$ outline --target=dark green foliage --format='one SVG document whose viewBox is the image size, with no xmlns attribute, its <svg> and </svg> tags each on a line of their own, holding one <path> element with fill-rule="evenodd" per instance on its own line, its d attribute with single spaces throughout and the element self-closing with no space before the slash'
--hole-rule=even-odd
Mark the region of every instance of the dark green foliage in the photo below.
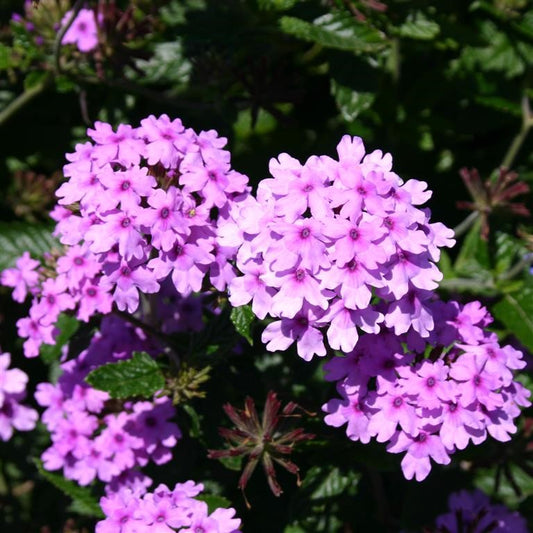
<svg viewBox="0 0 533 533">
<path fill-rule="evenodd" d="M 150 397 L 156 392 L 162 389 L 165 383 L 163 374 L 158 364 L 151 356 L 144 352 L 134 352 L 133 357 L 131 359 L 114 363 L 109 363 L 93 370 L 88 374 L 86 381 L 95 388 L 109 393 L 112 398 Z"/>
<path fill-rule="evenodd" d="M 0 134 L 3 156 L 0 160 L 0 270 L 9 267 L 27 249 L 35 259 L 61 249 L 42 213 L 43 202 L 33 202 L 22 217 L 10 202 L 19 170 L 48 177 L 61 171 L 65 158 L 95 120 L 134 124 L 150 114 L 182 118 L 184 125 L 199 130 L 216 129 L 227 138 L 234 169 L 249 175 L 252 186 L 268 175 L 268 160 L 284 151 L 303 161 L 314 153 L 335 156 L 335 147 L 342 134 L 361 135 L 368 150 L 379 149 L 393 153 L 395 170 L 403 179 L 416 178 L 430 183 L 432 219 L 460 229 L 455 248 L 442 253 L 439 267 L 444 275 L 440 293 L 444 299 L 480 300 L 496 318 L 491 326 L 501 339 L 533 351 L 533 285 L 529 256 L 533 248 L 533 221 L 508 208 L 517 201 L 532 209 L 531 192 L 488 206 L 471 197 L 460 176 L 461 168 L 478 169 L 482 182 L 495 183 L 500 164 L 518 172 L 518 180 L 533 182 L 533 116 L 533 6 L 525 0 L 486 0 L 390 1 L 348 0 L 198 0 L 87 2 L 87 6 L 116 5 L 96 56 L 64 47 L 54 52 L 55 29 L 44 20 L 61 2 L 39 2 L 35 32 L 8 21 L 23 3 L 6 0 L 0 2 Z M 260 339 L 265 324 L 255 321 L 249 305 L 230 310 L 223 296 L 220 313 L 206 311 L 202 331 L 175 333 L 169 340 L 173 359 L 163 350 L 157 359 L 145 353 L 91 371 L 86 382 L 118 399 L 147 398 L 166 387 L 174 393 L 182 436 L 171 463 L 148 474 L 170 486 L 190 478 L 205 483 L 208 506 L 235 506 L 247 532 L 319 533 L 428 530 L 452 491 L 476 486 L 533 519 L 533 471 L 530 466 L 532 418 L 527 410 L 511 443 L 476 446 L 454 455 L 451 466 L 435 469 L 424 483 L 406 482 L 400 474 L 400 456 L 384 452 L 383 445 L 354 443 L 345 436 L 345 429 L 325 426 L 320 407 L 334 395 L 334 387 L 323 380 L 322 361 L 303 362 L 292 348 L 283 353 L 266 353 Z M 225 426 L 223 404 L 242 405 L 246 396 L 253 397 L 260 413 L 268 390 L 275 390 L 283 404 L 295 401 L 306 411 L 297 424 L 317 437 L 294 448 L 291 458 L 300 469 L 301 486 L 293 475 L 280 469 L 278 481 L 284 493 L 275 499 L 259 466 L 245 490 L 252 509 L 248 510 L 237 485 L 244 463 L 241 457 L 207 458 L 208 450 L 224 447 L 217 428 Z M 26 481 L 34 483 L 35 472 L 10 450 L 0 460 L 0 527 L 14 527 L 16 531 L 61 530 L 56 492 L 31 487 L 26 494 L 15 489 Z M 57 362 L 68 342 L 70 358 L 81 352 L 98 323 L 82 324 L 67 314 L 60 316 L 55 346 L 42 346 L 39 360 L 22 361 L 31 377 L 28 392 L 57 371 Z M 36 463 L 39 475 L 74 500 L 67 514 L 91 530 L 101 513 L 98 504 L 101 487 L 82 488 Z M 25 312 L 5 299 L 0 315 L 3 349 L 11 349 L 14 360 L 22 360 L 15 322 Z M 27 455 L 38 456 L 47 446 L 48 434 L 39 426 Z M 469 210 L 457 209 L 457 201 L 470 202 Z M 527 368 L 522 379 L 533 390 Z M 178 364 L 190 373 L 173 373 Z M 128 8 L 131 16 L 118 23 Z"/>
</svg>

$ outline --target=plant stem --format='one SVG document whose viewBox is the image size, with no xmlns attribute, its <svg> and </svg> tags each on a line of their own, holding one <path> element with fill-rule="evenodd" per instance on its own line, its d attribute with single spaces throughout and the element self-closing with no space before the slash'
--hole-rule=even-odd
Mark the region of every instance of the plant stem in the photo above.
<svg viewBox="0 0 533 533">
<path fill-rule="evenodd" d="M 84 0 L 76 0 L 74 5 L 70 16 L 66 23 L 60 30 L 55 41 L 54 46 L 54 65 L 56 73 L 59 74 L 62 72 L 60 61 L 60 52 L 63 38 L 71 26 L 84 4 Z"/>
<path fill-rule="evenodd" d="M 507 152 L 504 157 L 500 166 L 506 169 L 510 169 L 518 152 L 525 140 L 528 134 L 530 129 L 533 125 L 533 117 L 532 117 L 528 98 L 525 93 L 522 98 L 522 125 L 520 130 L 511 143 Z"/>
<path fill-rule="evenodd" d="M 10 118 L 15 114 L 23 107 L 46 89 L 51 80 L 51 75 L 47 74 L 39 83 L 29 89 L 26 90 L 15 98 L 4 110 L 0 112 L 0 127 Z"/>
<path fill-rule="evenodd" d="M 461 223 L 456 226 L 453 230 L 455 234 L 455 237 L 459 237 L 468 230 L 472 226 L 479 216 L 479 211 L 474 211 L 467 216 Z"/>
<path fill-rule="evenodd" d="M 519 274 L 522 273 L 525 268 L 530 267 L 533 262 L 533 254 L 527 254 L 519 261 L 505 272 L 501 274 L 497 279 L 502 281 L 509 280 L 513 278 Z"/>
</svg>

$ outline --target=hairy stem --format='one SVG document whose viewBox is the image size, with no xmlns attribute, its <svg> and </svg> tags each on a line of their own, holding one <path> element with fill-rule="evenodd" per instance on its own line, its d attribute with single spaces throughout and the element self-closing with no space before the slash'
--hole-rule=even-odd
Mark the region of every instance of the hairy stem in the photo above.
<svg viewBox="0 0 533 533">
<path fill-rule="evenodd" d="M 76 0 L 74 5 L 70 16 L 65 25 L 60 29 L 54 44 L 54 65 L 56 73 L 59 74 L 62 72 L 60 61 L 61 44 L 64 37 L 67 32 L 78 15 L 84 3 L 84 0 Z"/>
<path fill-rule="evenodd" d="M 500 166 L 506 169 L 510 169 L 513 163 L 533 124 L 533 117 L 532 117 L 528 98 L 525 93 L 522 98 L 522 125 L 520 130 L 511 143 L 507 152 L 504 157 Z"/>
<path fill-rule="evenodd" d="M 479 211 L 474 211 L 467 216 L 463 221 L 454 228 L 455 238 L 460 236 L 470 229 L 470 228 L 479 217 Z"/>
<path fill-rule="evenodd" d="M 26 90 L 15 98 L 4 110 L 0 112 L 0 126 L 1 126 L 22 108 L 37 96 L 45 90 L 50 83 L 51 79 L 51 75 L 47 74 L 39 83 L 29 89 Z"/>
</svg>

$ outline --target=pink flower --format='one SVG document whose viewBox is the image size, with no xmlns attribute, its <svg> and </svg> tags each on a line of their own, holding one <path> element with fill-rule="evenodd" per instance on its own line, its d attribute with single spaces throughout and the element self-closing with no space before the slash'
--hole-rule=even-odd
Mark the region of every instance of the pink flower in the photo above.
<svg viewBox="0 0 533 533">
<path fill-rule="evenodd" d="M 62 44 L 75 44 L 81 52 L 89 52 L 97 47 L 98 43 L 98 30 L 94 11 L 90 9 L 81 9 L 63 37 Z M 69 21 L 72 15 L 72 11 L 68 11 L 62 19 L 61 24 L 63 26 Z"/>
</svg>

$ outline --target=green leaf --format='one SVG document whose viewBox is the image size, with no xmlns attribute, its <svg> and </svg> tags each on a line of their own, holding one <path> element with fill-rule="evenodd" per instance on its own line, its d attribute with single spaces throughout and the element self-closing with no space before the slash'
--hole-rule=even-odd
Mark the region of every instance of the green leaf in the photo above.
<svg viewBox="0 0 533 533">
<path fill-rule="evenodd" d="M 0 270 L 12 267 L 17 259 L 27 250 L 34 257 L 42 256 L 45 252 L 49 252 L 54 248 L 58 249 L 62 247 L 57 240 L 52 236 L 52 230 L 49 226 L 32 224 L 17 221 L 13 222 L 0 222 Z"/>
<path fill-rule="evenodd" d="M 5 70 L 13 66 L 12 53 L 12 49 L 4 44 L 0 43 L 0 70 Z"/>
<path fill-rule="evenodd" d="M 96 499 L 92 494 L 89 488 L 80 486 L 76 483 L 70 480 L 65 479 L 62 475 L 50 472 L 44 469 L 42 461 L 38 459 L 33 460 L 41 476 L 73 500 L 71 510 L 79 514 L 99 518 L 104 518 L 104 514 L 101 509 Z"/>
<path fill-rule="evenodd" d="M 285 16 L 280 19 L 281 30 L 303 40 L 319 44 L 326 47 L 357 52 L 374 52 L 382 49 L 385 45 L 384 38 L 380 32 L 365 24 L 359 22 L 349 15 L 341 13 L 329 13 L 317 19 L 312 23 L 293 17 Z"/>
<path fill-rule="evenodd" d="M 40 355 L 45 363 L 50 363 L 60 358 L 63 346 L 66 344 L 79 328 L 80 324 L 77 319 L 63 313 L 59 317 L 55 325 L 59 329 L 60 333 L 55 339 L 54 345 L 42 344 L 40 348 Z"/>
<path fill-rule="evenodd" d="M 339 469 L 336 467 L 328 472 L 326 476 L 316 488 L 310 496 L 312 500 L 328 498 L 332 498 L 342 494 L 349 489 L 353 491 L 357 485 L 360 475 L 352 472 L 346 474 L 342 474 Z"/>
<path fill-rule="evenodd" d="M 420 14 L 416 14 L 398 28 L 397 32 L 400 36 L 413 39 L 422 40 L 433 40 L 440 32 L 440 26 L 435 22 L 427 19 Z"/>
<path fill-rule="evenodd" d="M 453 278 L 455 274 L 453 268 L 452 262 L 449 254 L 445 250 L 441 250 L 440 259 L 438 265 L 439 269 L 442 273 L 445 279 L 448 278 Z"/>
<path fill-rule="evenodd" d="M 108 363 L 90 372 L 86 378 L 87 382 L 96 389 L 108 392 L 112 398 L 125 398 L 137 396 L 146 397 L 150 397 L 156 392 L 164 387 L 165 381 L 163 374 L 157 363 L 151 356 L 144 352 L 134 352 L 133 356 L 131 359 L 114 363 Z"/>
<path fill-rule="evenodd" d="M 48 72 L 42 71 L 30 71 L 24 80 L 24 86 L 25 90 L 29 90 L 36 87 L 41 84 L 45 82 L 50 76 Z"/>
<path fill-rule="evenodd" d="M 293 7 L 299 0 L 257 0 L 257 4 L 260 9 L 267 11 L 271 10 L 281 11 L 287 10 Z"/>
<path fill-rule="evenodd" d="M 471 275 L 479 278 L 483 272 L 487 272 L 490 267 L 490 263 L 487 242 L 481 238 L 481 226 L 482 220 L 478 218 L 468 233 L 464 240 L 454 266 L 455 270 L 460 274 L 467 275 Z"/>
<path fill-rule="evenodd" d="M 501 300 L 492 308 L 493 315 L 505 325 L 509 332 L 516 336 L 530 351 L 533 351 L 533 281 L 530 279 L 520 290 L 512 293 L 505 294 Z"/>
<path fill-rule="evenodd" d="M 361 475 L 351 471 L 345 474 L 340 471 L 337 467 L 326 469 L 320 466 L 313 466 L 307 473 L 302 483 L 302 489 L 308 493 L 311 500 L 317 500 L 333 498 L 347 492 L 353 495 L 355 491 Z"/>
<path fill-rule="evenodd" d="M 245 338 L 251 346 L 253 344 L 253 340 L 251 333 L 252 326 L 255 316 L 251 308 L 248 304 L 244 306 L 236 307 L 231 310 L 230 318 L 237 332 Z"/>
<path fill-rule="evenodd" d="M 206 503 L 208 507 L 208 512 L 210 513 L 214 512 L 218 508 L 227 508 L 231 506 L 231 501 L 224 497 L 219 495 L 202 493 L 194 498 L 198 500 Z"/>
<path fill-rule="evenodd" d="M 515 238 L 508 234 L 503 232 L 498 232 L 496 235 L 496 251 L 494 264 L 495 272 L 499 275 L 505 272 L 511 268 L 513 264 L 525 256 L 528 252 L 519 239 Z"/>
<path fill-rule="evenodd" d="M 375 94 L 371 92 L 356 91 L 348 87 L 341 85 L 332 79 L 331 82 L 331 93 L 334 97 L 344 120 L 351 122 L 357 118 L 359 114 L 370 108 L 374 102 L 375 98 Z"/>
<path fill-rule="evenodd" d="M 192 67 L 190 62 L 184 57 L 182 41 L 175 41 L 171 42 L 156 43 L 153 55 L 149 60 L 137 60 L 137 66 L 143 70 L 145 75 L 142 79 L 151 83 L 170 82 L 176 85 L 184 85 L 188 82 Z"/>
<path fill-rule="evenodd" d="M 530 476 L 518 466 L 509 463 L 509 473 L 516 483 L 522 493 L 518 495 L 504 473 L 500 477 L 499 489 L 497 495 L 507 506 L 513 509 L 517 507 L 519 503 L 529 496 L 533 495 L 533 477 Z M 490 468 L 479 469 L 476 473 L 474 482 L 475 486 L 487 494 L 494 494 L 496 470 L 496 467 Z"/>
<path fill-rule="evenodd" d="M 519 103 L 497 96 L 475 96 L 475 101 L 479 104 L 492 109 L 518 117 L 522 117 L 522 112 L 521 107 Z"/>
</svg>

